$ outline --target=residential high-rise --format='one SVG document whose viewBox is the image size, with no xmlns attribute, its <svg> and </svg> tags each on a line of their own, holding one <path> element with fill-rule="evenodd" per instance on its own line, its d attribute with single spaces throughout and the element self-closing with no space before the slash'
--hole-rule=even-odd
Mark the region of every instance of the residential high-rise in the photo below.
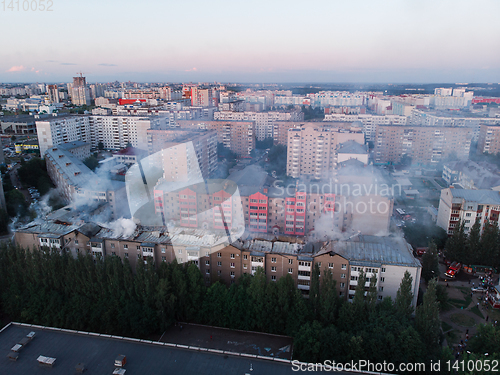
<svg viewBox="0 0 500 375">
<path fill-rule="evenodd" d="M 72 104 L 79 106 L 87 105 L 87 106 L 91 104 L 89 88 L 87 86 L 85 77 L 81 76 L 79 77 L 73 77 L 73 83 L 71 91 L 72 99 Z"/>
<path fill-rule="evenodd" d="M 296 178 L 303 176 L 309 176 L 318 179 L 324 177 L 336 167 L 337 163 L 337 146 L 342 143 L 352 140 L 362 145 L 364 144 L 364 136 L 360 129 L 349 130 L 329 127 L 321 123 L 310 123 L 294 128 L 288 130 L 287 169 L 287 175 Z"/>
<path fill-rule="evenodd" d="M 428 165 L 434 165 L 450 157 L 461 159 L 466 159 L 469 154 L 471 142 L 473 135 L 473 129 L 464 127 L 436 126 L 414 126 L 392 125 L 380 125 L 377 130 L 375 142 L 374 162 L 378 164 L 401 163 L 403 156 L 407 156 L 411 158 L 411 162 L 415 164 Z"/>
<path fill-rule="evenodd" d="M 500 152 L 500 124 L 497 125 L 481 124 L 479 133 L 477 149 L 477 154 L 487 153 L 492 154 L 496 154 Z"/>
<path fill-rule="evenodd" d="M 56 84 L 52 85 L 49 85 L 47 86 L 48 90 L 49 99 L 51 103 L 59 103 L 60 101 L 58 88 Z"/>
</svg>

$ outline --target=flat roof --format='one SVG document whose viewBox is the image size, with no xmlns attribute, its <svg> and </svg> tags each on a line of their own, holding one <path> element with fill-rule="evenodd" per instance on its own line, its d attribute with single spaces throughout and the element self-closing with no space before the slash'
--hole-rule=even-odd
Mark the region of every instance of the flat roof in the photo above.
<svg viewBox="0 0 500 375">
<path fill-rule="evenodd" d="M 358 265 L 378 267 L 382 265 L 395 265 L 402 266 L 421 267 L 420 262 L 413 257 L 411 246 L 407 243 L 405 239 L 398 237 L 379 237 L 375 236 L 359 235 L 350 240 L 333 242 L 332 247 L 333 251 L 347 259 L 349 259 L 352 265 Z"/>
<path fill-rule="evenodd" d="M 42 374 L 66 375 L 75 373 L 75 366 L 79 363 L 84 363 L 88 373 L 107 375 L 112 374 L 115 368 L 114 361 L 118 355 L 124 355 L 128 358 L 124 368 L 132 374 L 146 374 L 150 375 L 170 373 L 174 374 L 195 375 L 208 373 L 215 374 L 241 374 L 250 373 L 250 363 L 254 372 L 260 374 L 293 374 L 292 367 L 290 363 L 239 356 L 214 353 L 210 352 L 185 349 L 167 346 L 161 343 L 157 344 L 148 343 L 90 335 L 86 333 L 71 333 L 50 329 L 36 328 L 12 324 L 0 333 L 0 349 L 5 354 L 0 360 L 0 367 L 2 371 L 11 375 Z M 37 334 L 32 341 L 20 350 L 18 361 L 11 361 L 6 357 L 9 350 L 32 330 Z M 49 369 L 38 364 L 37 359 L 40 355 L 56 358 L 53 368 Z"/>
<path fill-rule="evenodd" d="M 460 189 L 456 189 L 453 188 L 449 189 L 451 193 L 453 198 L 461 198 L 467 201 L 471 201 L 483 204 L 500 205 L 500 194 L 498 191 L 490 190 L 482 189 L 484 190 Z"/>
</svg>

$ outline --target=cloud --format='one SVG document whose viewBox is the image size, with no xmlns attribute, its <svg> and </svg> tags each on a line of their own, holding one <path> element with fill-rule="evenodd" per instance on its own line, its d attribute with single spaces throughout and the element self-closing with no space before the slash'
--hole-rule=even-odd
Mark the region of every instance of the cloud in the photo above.
<svg viewBox="0 0 500 375">
<path fill-rule="evenodd" d="M 111 67 L 118 66 L 115 64 L 102 63 L 98 64 L 100 66 Z"/>
<path fill-rule="evenodd" d="M 26 69 L 23 65 L 18 65 L 20 66 L 13 66 L 5 72 L 15 72 L 22 71 Z"/>
<path fill-rule="evenodd" d="M 59 65 L 77 65 L 79 64 L 73 63 L 62 63 Z"/>
<path fill-rule="evenodd" d="M 198 68 L 194 67 L 191 69 L 185 70 L 185 72 L 197 71 L 197 69 Z"/>
<path fill-rule="evenodd" d="M 59 61 L 56 60 L 46 60 L 46 62 L 54 63 Z"/>
</svg>

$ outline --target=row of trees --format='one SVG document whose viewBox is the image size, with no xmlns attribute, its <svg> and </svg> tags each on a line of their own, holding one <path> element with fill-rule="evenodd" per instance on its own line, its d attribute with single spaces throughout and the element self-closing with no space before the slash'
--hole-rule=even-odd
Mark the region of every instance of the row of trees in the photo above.
<svg viewBox="0 0 500 375">
<path fill-rule="evenodd" d="M 445 256 L 449 259 L 470 265 L 482 265 L 500 268 L 500 232 L 497 225 L 486 222 L 481 233 L 481 222 L 477 219 L 467 235 L 465 232 L 465 222 L 458 221 L 452 235 L 448 239 L 445 246 Z"/>
<path fill-rule="evenodd" d="M 435 284 L 431 283 L 413 319 L 411 275 L 406 273 L 394 302 L 388 297 L 378 304 L 375 277 L 371 280 L 369 289 L 365 291 L 366 276 L 361 274 L 352 304 L 339 299 L 331 272 L 320 275 L 318 266 L 313 270 L 309 300 L 303 298 L 289 275 L 276 282 L 267 282 L 264 272 L 261 268 L 253 275 L 244 275 L 229 288 L 218 282 L 207 288 L 198 267 L 193 264 L 162 263 L 158 269 L 152 264 L 139 262 L 134 275 L 128 261 L 115 257 L 107 257 L 97 262 L 89 255 L 76 258 L 58 252 L 42 251 L 27 251 L 12 245 L 3 245 L 0 249 L 0 272 L 1 309 L 10 319 L 45 325 L 140 337 L 163 331 L 176 321 L 196 322 L 230 328 L 291 335 L 294 339 L 294 357 L 304 361 L 365 359 L 375 361 L 405 362 L 439 357 L 440 326 Z"/>
</svg>

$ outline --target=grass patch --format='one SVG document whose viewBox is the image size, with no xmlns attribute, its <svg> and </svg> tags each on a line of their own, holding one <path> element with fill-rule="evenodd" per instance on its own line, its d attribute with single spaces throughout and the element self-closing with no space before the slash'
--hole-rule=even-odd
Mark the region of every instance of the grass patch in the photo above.
<svg viewBox="0 0 500 375">
<path fill-rule="evenodd" d="M 449 299 L 449 303 L 458 308 L 462 308 L 466 309 L 470 304 L 472 301 L 472 297 L 471 299 L 470 295 L 467 295 L 464 300 L 460 299 Z"/>
<path fill-rule="evenodd" d="M 442 328 L 444 332 L 450 331 L 453 327 L 449 324 L 443 321 L 442 322 Z"/>
<path fill-rule="evenodd" d="M 450 316 L 450 320 L 454 323 L 460 326 L 467 327 L 471 327 L 475 325 L 475 323 L 474 319 L 464 314 L 460 313 L 457 313 Z"/>
<path fill-rule="evenodd" d="M 482 319 L 484 319 L 485 318 L 478 308 L 479 307 L 475 306 L 469 310 L 478 316 Z"/>
</svg>

